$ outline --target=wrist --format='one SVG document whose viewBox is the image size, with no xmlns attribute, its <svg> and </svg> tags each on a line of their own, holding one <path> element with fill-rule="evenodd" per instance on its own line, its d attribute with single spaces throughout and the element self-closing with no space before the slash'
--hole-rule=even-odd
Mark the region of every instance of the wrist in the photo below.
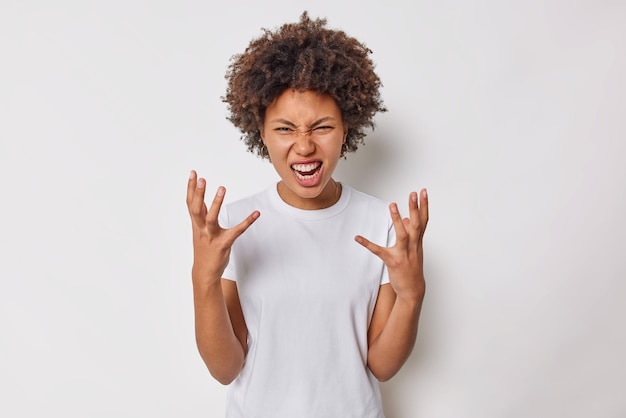
<svg viewBox="0 0 626 418">
<path fill-rule="evenodd" d="M 414 306 L 421 306 L 425 295 L 425 288 L 422 286 L 417 288 L 411 289 L 402 289 L 396 290 L 396 299 L 401 301 L 409 305 Z"/>
<path fill-rule="evenodd" d="M 194 287 L 209 288 L 213 286 L 220 286 L 222 273 L 209 268 L 205 266 L 194 263 L 192 267 L 192 282 Z"/>
<path fill-rule="evenodd" d="M 200 304 L 204 306 L 211 305 L 216 298 L 222 298 L 223 294 L 220 281 L 210 282 L 193 281 L 193 298 L 196 304 Z"/>
</svg>

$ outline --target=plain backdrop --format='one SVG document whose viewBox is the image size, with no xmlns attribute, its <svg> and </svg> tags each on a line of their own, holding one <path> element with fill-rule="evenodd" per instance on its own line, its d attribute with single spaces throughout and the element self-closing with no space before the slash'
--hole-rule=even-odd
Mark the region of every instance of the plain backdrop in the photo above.
<svg viewBox="0 0 626 418">
<path fill-rule="evenodd" d="M 620 0 L 438 1 L 246 1 L 214 3 L 196 0 L 28 1 L 0 0 L 0 417 L 222 417 L 226 389 L 209 376 L 195 348 L 191 288 L 191 230 L 184 200 L 188 171 L 195 169 L 208 180 L 208 190 L 225 185 L 229 201 L 260 190 L 279 179 L 270 164 L 247 152 L 236 131 L 226 119 L 224 75 L 229 58 L 265 29 L 298 20 L 303 10 L 358 38 L 372 49 L 388 112 L 378 116 L 363 148 L 340 163 L 335 178 L 370 194 L 405 205 L 410 191 L 428 187 L 431 218 L 425 238 L 427 289 L 417 345 L 406 366 L 382 388 L 387 418 L 618 418 L 626 416 L 626 303 L 625 213 L 626 209 L 626 3 Z"/>
</svg>

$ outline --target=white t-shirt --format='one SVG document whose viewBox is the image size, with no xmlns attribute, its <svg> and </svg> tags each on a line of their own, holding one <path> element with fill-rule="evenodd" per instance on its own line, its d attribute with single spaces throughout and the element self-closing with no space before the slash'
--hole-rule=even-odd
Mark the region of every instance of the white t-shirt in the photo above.
<svg viewBox="0 0 626 418">
<path fill-rule="evenodd" d="M 264 191 L 224 206 L 219 216 L 222 227 L 230 227 L 238 223 L 255 210 L 260 210 L 261 216 L 234 244 L 224 278 L 236 281 L 247 328 L 249 348 L 241 374 L 229 385 L 226 412 L 227 418 L 384 418 L 378 382 L 367 366 L 367 333 L 380 286 L 389 282 L 386 267 L 379 258 L 354 241 L 354 236 L 360 234 L 380 245 L 393 245 L 395 237 L 387 203 L 343 185 L 341 198 L 334 206 L 319 210 L 302 210 L 288 205 L 281 199 L 275 185 Z"/>
</svg>

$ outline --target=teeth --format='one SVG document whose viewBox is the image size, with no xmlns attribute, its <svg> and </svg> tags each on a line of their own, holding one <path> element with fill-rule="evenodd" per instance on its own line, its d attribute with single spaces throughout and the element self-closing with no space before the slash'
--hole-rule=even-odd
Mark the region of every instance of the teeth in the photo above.
<svg viewBox="0 0 626 418">
<path fill-rule="evenodd" d="M 302 174 L 298 171 L 294 171 L 295 174 L 299 179 L 304 180 L 309 180 L 314 178 L 318 173 L 318 172 L 308 175 L 304 175 Z"/>
<path fill-rule="evenodd" d="M 316 169 L 320 166 L 321 162 L 313 162 L 315 163 L 301 164 L 292 164 L 291 168 L 297 171 L 302 172 L 308 172 L 312 171 Z"/>
</svg>

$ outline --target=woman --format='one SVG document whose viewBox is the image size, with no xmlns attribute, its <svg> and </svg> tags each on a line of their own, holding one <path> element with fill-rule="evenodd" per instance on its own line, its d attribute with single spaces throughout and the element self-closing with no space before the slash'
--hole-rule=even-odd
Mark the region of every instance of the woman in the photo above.
<svg viewBox="0 0 626 418">
<path fill-rule="evenodd" d="M 402 218 L 395 202 L 389 205 L 335 180 L 332 175 L 340 159 L 363 143 L 366 128 L 374 128 L 373 115 L 386 111 L 379 96 L 380 82 L 366 46 L 342 31 L 327 29 L 325 19 L 312 20 L 305 11 L 297 23 L 283 25 L 275 31 L 266 30 L 240 54 L 233 56 L 227 75 L 228 85 L 224 101 L 229 105 L 230 121 L 241 130 L 247 149 L 271 161 L 281 180 L 260 193 L 222 206 L 226 189 L 220 186 L 208 208 L 204 201 L 206 181 L 192 171 L 188 182 L 187 203 L 192 222 L 194 258 L 192 271 L 197 347 L 213 378 L 229 386 L 227 417 L 333 417 L 384 418 L 378 382 L 388 380 L 400 369 L 413 350 L 425 288 L 423 269 L 422 239 L 428 219 L 427 190 L 409 193 L 407 218 Z"/>
</svg>

